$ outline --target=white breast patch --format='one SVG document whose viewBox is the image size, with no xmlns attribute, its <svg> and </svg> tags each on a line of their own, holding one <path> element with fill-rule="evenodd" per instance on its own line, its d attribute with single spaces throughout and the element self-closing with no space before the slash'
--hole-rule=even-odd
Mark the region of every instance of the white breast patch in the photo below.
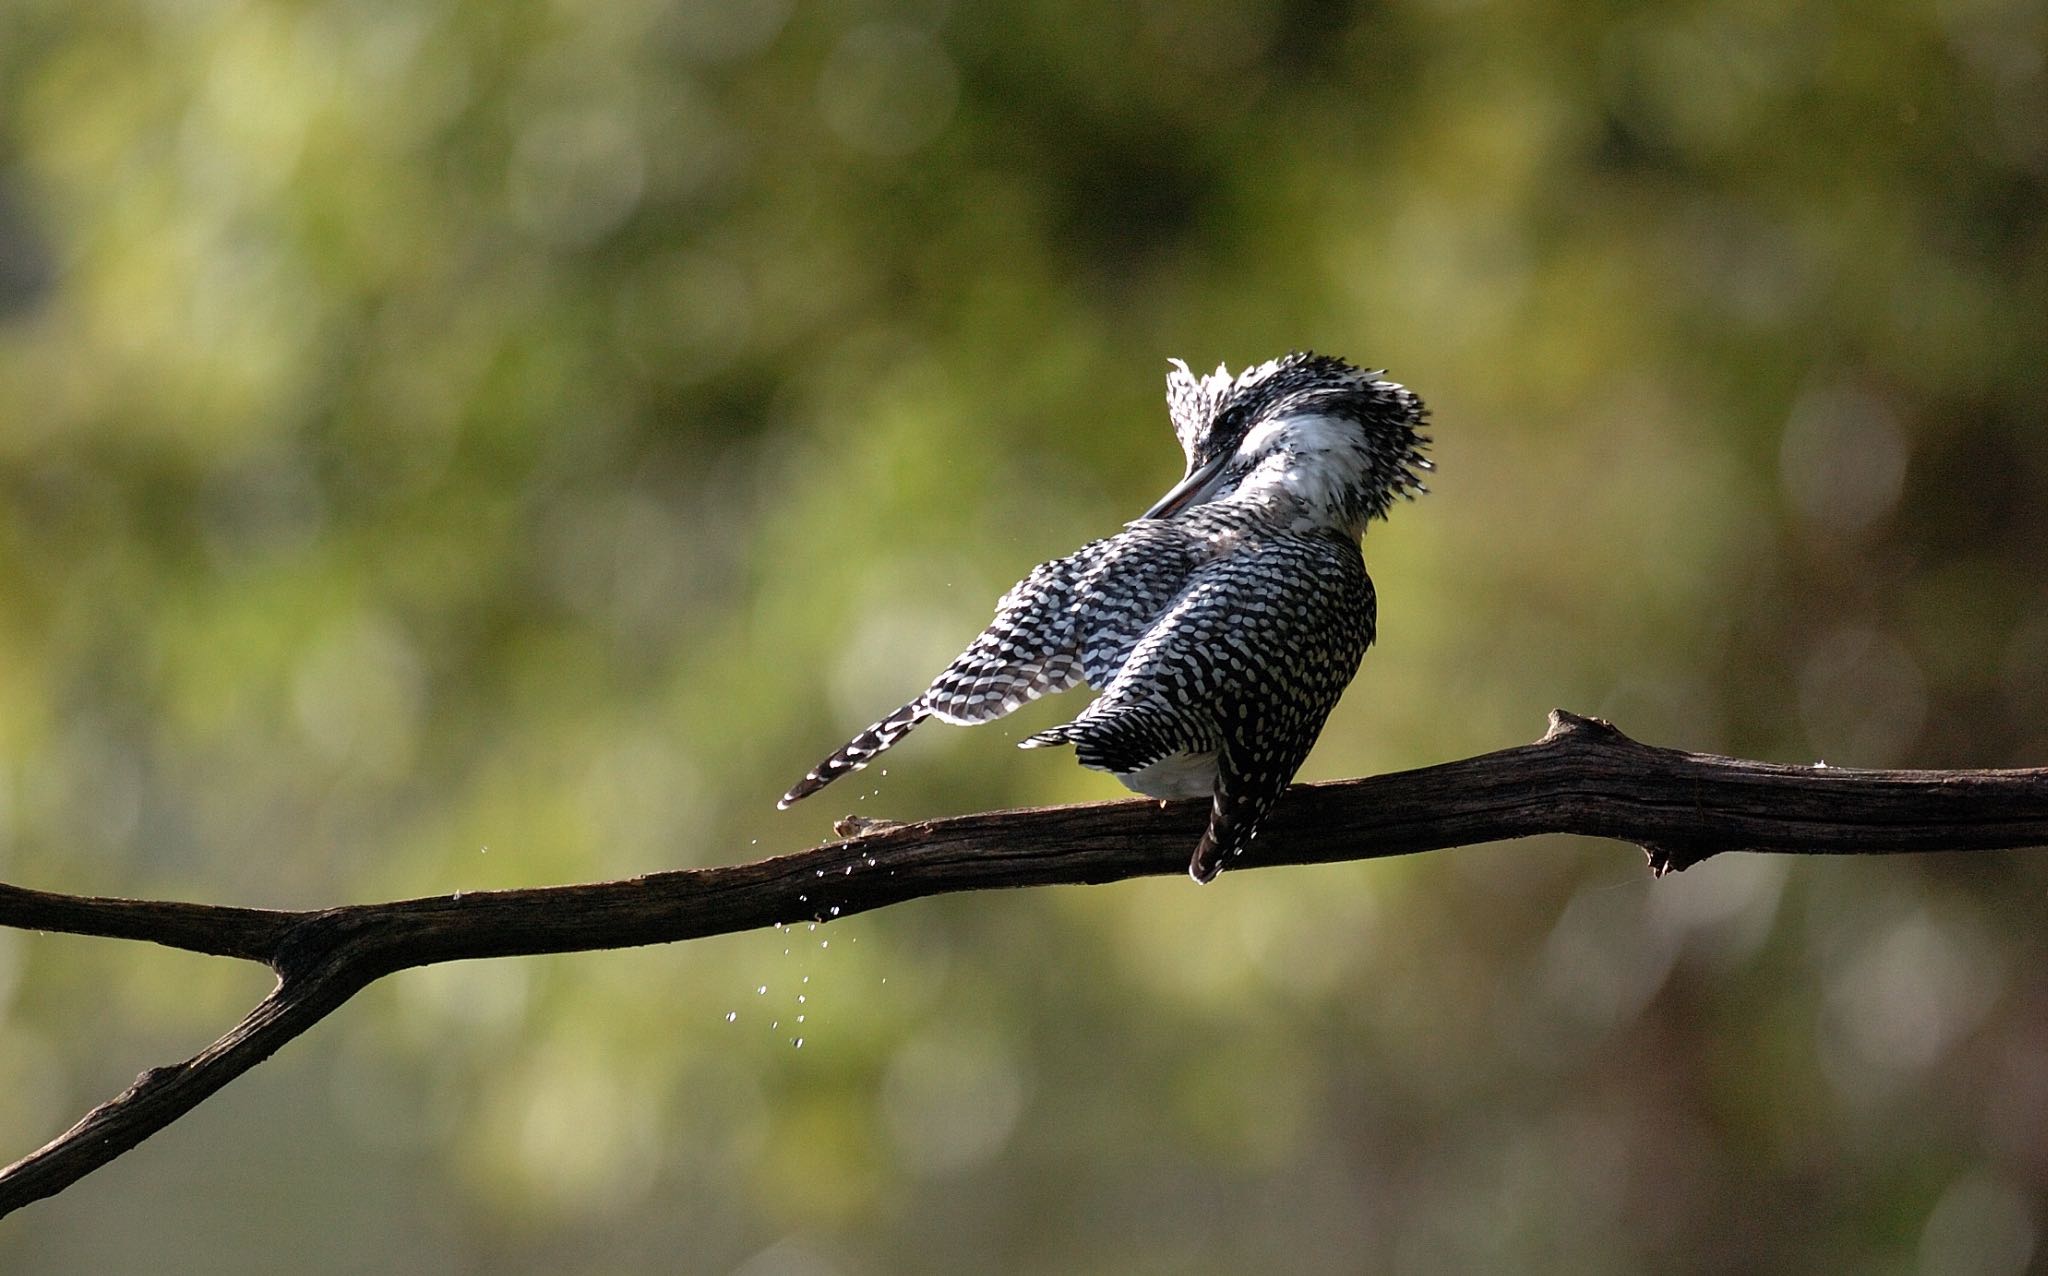
<svg viewBox="0 0 2048 1276">
<path fill-rule="evenodd" d="M 1139 771 L 1117 776 L 1119 780 L 1134 791 L 1153 798 L 1170 799 L 1207 797 L 1212 794 L 1218 773 L 1217 756 L 1213 752 L 1175 753 Z"/>
</svg>

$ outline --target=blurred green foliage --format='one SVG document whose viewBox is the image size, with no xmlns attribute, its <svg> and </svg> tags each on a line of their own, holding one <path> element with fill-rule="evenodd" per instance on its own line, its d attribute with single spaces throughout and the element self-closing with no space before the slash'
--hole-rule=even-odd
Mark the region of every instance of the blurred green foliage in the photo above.
<svg viewBox="0 0 2048 1276">
<path fill-rule="evenodd" d="M 2048 22 L 2028 1 L 1343 4 L 617 0 L 591 5 L 455 0 L 10 0 L 0 11 L 0 872 L 39 888 L 289 906 L 615 876 L 798 848 L 848 808 L 900 818 L 1112 794 L 1110 781 L 1008 743 L 1073 711 L 1068 701 L 977 733 L 930 728 L 861 780 L 782 817 L 772 800 L 808 764 L 927 679 L 1030 564 L 1113 529 L 1176 477 L 1159 391 L 1166 356 L 1237 365 L 1308 345 L 1389 367 L 1436 409 L 1438 491 L 1369 536 L 1384 635 L 1305 773 L 1310 779 L 1421 764 L 1534 738 L 1552 704 L 1606 715 L 1647 741 L 1792 761 L 1935 765 L 2048 764 Z M 638 952 L 463 965 L 399 975 L 145 1147 L 0 1232 L 8 1272 L 617 1272 L 1856 1271 L 2017 1274 L 2048 1253 L 2048 861 L 2029 855 L 1830 862 L 1727 858 L 1653 885 L 1626 848 L 1562 839 L 1402 861 L 928 902 L 828 926 Z M 260 971 L 108 942 L 0 934 L 0 1142 L 25 1152 L 148 1065 L 192 1053 L 260 993 Z"/>
</svg>

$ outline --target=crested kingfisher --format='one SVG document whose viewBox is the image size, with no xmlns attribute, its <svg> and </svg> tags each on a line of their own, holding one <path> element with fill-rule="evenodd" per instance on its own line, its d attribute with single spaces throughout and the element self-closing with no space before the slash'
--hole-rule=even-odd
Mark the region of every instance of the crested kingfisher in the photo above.
<svg viewBox="0 0 2048 1276">
<path fill-rule="evenodd" d="M 994 621 L 928 688 L 817 765 L 779 801 L 782 808 L 865 766 L 927 718 L 965 725 L 995 721 L 1038 697 L 1085 683 L 1102 693 L 1072 721 L 1022 740 L 1021 747 L 1073 745 L 1080 765 L 1111 773 L 1134 791 L 1160 799 L 1207 797 L 1211 816 L 1188 867 L 1197 882 L 1211 881 L 1244 848 L 1299 769 L 1375 634 L 1376 602 L 1359 543 L 1369 521 L 1386 515 L 1394 499 L 1424 492 L 1426 407 L 1414 392 L 1340 359 L 1300 351 L 1232 375 L 1223 367 L 1199 377 L 1175 359 L 1167 376 L 1168 411 L 1187 460 L 1185 477 L 1125 530 L 1035 568 L 998 601 Z"/>
</svg>

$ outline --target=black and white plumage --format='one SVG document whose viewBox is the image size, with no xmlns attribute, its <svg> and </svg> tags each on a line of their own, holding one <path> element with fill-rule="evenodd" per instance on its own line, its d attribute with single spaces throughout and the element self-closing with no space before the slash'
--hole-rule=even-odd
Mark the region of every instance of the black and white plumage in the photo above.
<svg viewBox="0 0 2048 1276">
<path fill-rule="evenodd" d="M 1249 842 L 1304 760 L 1375 634 L 1375 594 L 1357 543 L 1370 519 L 1384 516 L 1395 497 L 1422 492 L 1425 406 L 1411 391 L 1337 358 L 1297 352 L 1232 376 L 1225 368 L 1199 378 L 1176 360 L 1167 382 L 1169 413 L 1188 459 L 1186 477 L 1145 515 L 1119 533 L 1036 568 L 999 600 L 994 621 L 925 691 L 819 764 L 780 801 L 783 808 L 866 764 L 928 717 L 962 725 L 992 721 L 1037 698 L 1085 682 L 1102 693 L 1076 719 L 1022 741 L 1022 748 L 1071 743 L 1082 765 L 1112 773 L 1133 790 L 1159 798 L 1210 797 L 1211 820 L 1189 863 L 1192 876 L 1207 882 Z"/>
</svg>

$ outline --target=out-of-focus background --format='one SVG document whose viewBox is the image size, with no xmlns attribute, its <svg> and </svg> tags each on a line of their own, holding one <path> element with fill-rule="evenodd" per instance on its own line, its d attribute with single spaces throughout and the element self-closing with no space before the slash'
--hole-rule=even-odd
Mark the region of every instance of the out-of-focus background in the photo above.
<svg viewBox="0 0 2048 1276">
<path fill-rule="evenodd" d="M 1553 704 L 1608 716 L 1643 740 L 1775 760 L 1934 767 L 2048 762 L 2048 17 L 2029 0 L 1629 4 L 1031 4 L 642 0 L 583 5 L 440 0 L 12 0 L 0 15 L 0 875 L 42 889 L 291 907 L 626 875 L 803 848 L 847 811 L 900 818 L 1115 795 L 1112 781 L 1010 744 L 1076 710 L 1072 697 L 975 733 L 930 726 L 878 768 L 785 815 L 773 798 L 819 756 L 923 684 L 1030 565 L 1118 527 L 1178 476 L 1161 397 L 1165 358 L 1238 365 L 1309 345 L 1390 369 L 1435 409 L 1437 490 L 1369 534 L 1384 635 L 1304 772 L 1316 779 L 1424 764 L 1534 739 Z M 1629 847 L 1559 838 L 1385 862 L 927 901 L 835 924 L 625 953 L 466 964 L 392 978 L 142 1149 L 0 1229 L 10 1273 L 694 1272 L 1821 1271 L 2019 1274 L 2048 1254 L 2048 854 L 1834 861 L 1729 857 L 1654 883 Z M 0 934 L 0 1155 L 25 1153 L 151 1065 L 197 1051 L 263 991 L 262 970 L 137 945 Z"/>
</svg>

